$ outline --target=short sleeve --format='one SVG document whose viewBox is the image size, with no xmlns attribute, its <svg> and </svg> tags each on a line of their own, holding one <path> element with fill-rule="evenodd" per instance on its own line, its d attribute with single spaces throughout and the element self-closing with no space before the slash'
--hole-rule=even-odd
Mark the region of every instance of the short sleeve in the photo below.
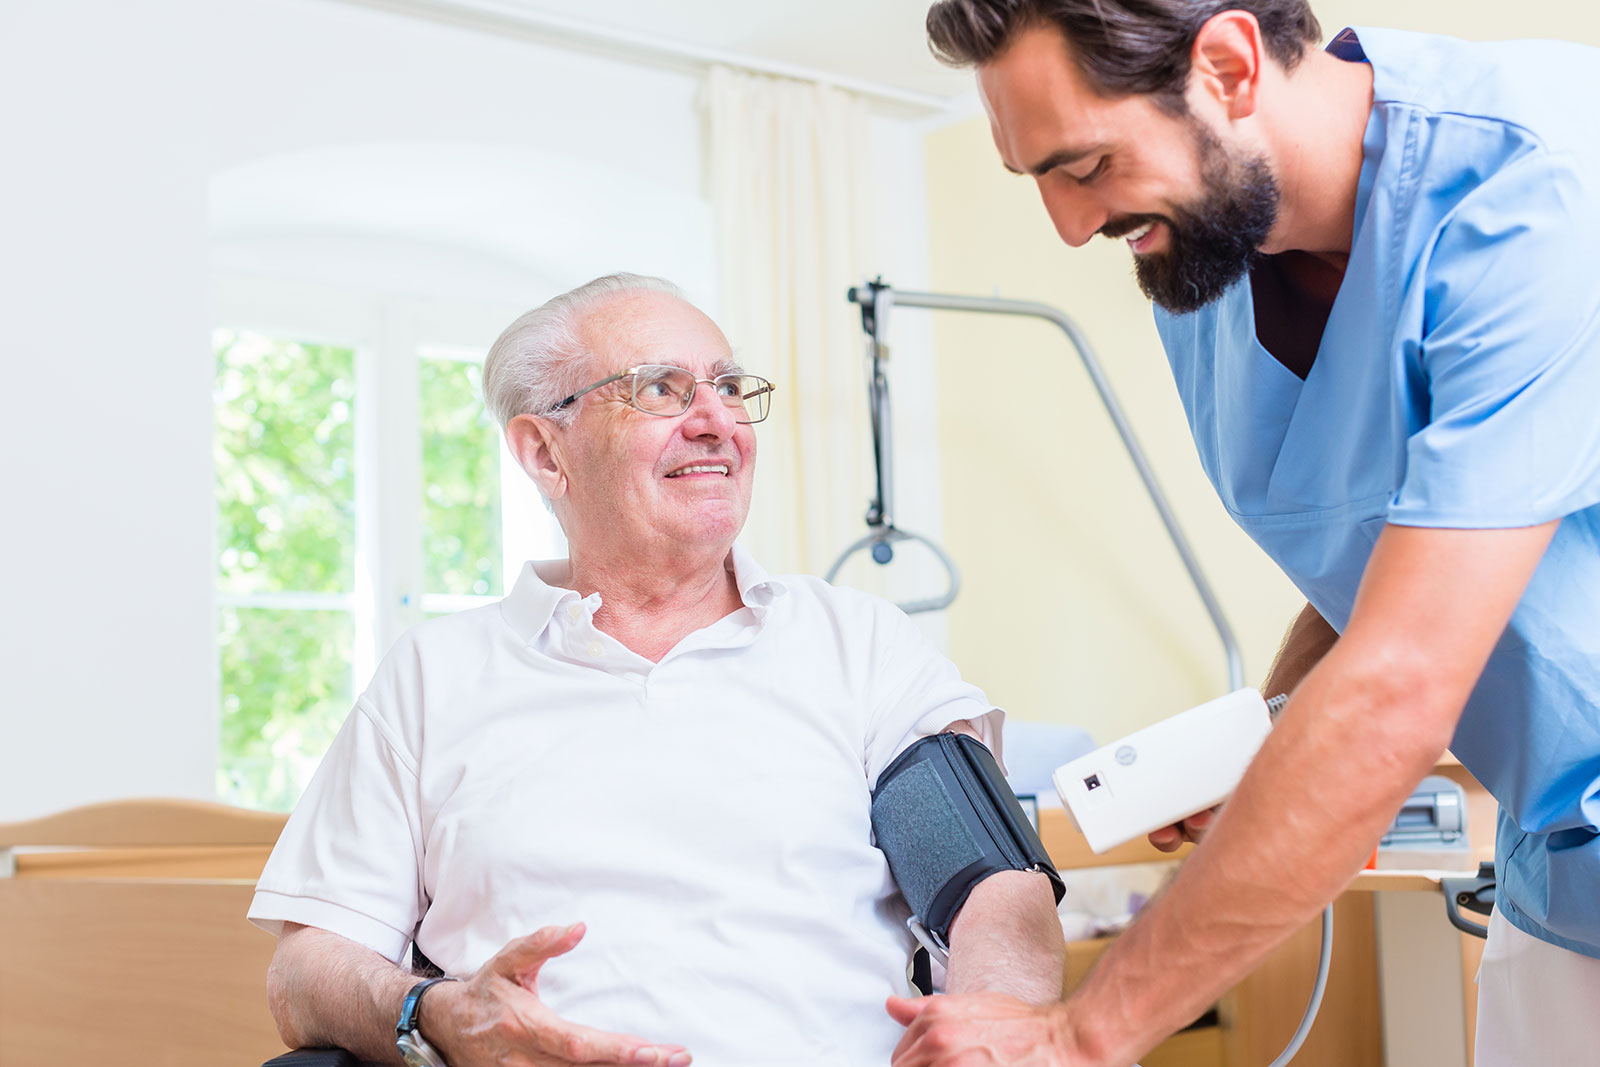
<svg viewBox="0 0 1600 1067">
<path fill-rule="evenodd" d="M 1387 516 L 1395 524 L 1457 528 L 1530 526 L 1559 518 L 1600 502 L 1600 194 L 1581 161 L 1535 149 L 1506 166 L 1465 197 L 1440 230 L 1427 265 L 1425 318 L 1418 360 L 1429 398 L 1425 424 L 1408 440 L 1406 473 Z"/>
<path fill-rule="evenodd" d="M 396 962 L 401 958 L 425 909 L 420 873 L 423 844 L 419 814 L 419 792 L 416 768 L 384 727 L 364 696 L 344 723 L 279 838 L 260 879 L 248 915 L 251 922 L 277 936 L 286 921 L 322 928 L 368 947 Z"/>
<path fill-rule="evenodd" d="M 953 724 L 967 719 L 1004 768 L 1000 746 L 1004 713 L 991 705 L 981 690 L 963 680 L 957 667 L 895 606 L 881 602 L 875 622 L 871 714 L 865 748 L 867 779 L 872 784 L 893 758 L 920 738 L 942 732 Z"/>
</svg>

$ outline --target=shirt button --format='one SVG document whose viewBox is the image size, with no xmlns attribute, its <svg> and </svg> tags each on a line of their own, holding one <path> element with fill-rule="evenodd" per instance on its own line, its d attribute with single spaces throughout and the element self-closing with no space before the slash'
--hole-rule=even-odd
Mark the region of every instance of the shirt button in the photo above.
<svg viewBox="0 0 1600 1067">
<path fill-rule="evenodd" d="M 601 657 L 604 651 L 603 645 L 598 641 L 592 641 L 587 645 L 585 650 L 588 656 L 597 659 Z"/>
<path fill-rule="evenodd" d="M 580 621 L 583 617 L 584 612 L 581 605 L 577 603 L 573 603 L 568 606 L 567 613 L 569 620 L 576 622 Z"/>
</svg>

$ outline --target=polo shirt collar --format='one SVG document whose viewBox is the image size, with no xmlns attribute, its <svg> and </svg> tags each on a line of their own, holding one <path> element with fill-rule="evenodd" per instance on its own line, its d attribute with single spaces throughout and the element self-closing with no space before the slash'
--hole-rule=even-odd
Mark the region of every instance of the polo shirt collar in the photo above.
<svg viewBox="0 0 1600 1067">
<path fill-rule="evenodd" d="M 526 642 L 531 642 L 544 632 L 558 608 L 565 602 L 580 600 L 578 593 L 561 585 L 569 573 L 569 561 L 561 560 L 529 561 L 524 565 L 510 593 L 501 601 L 502 615 L 515 632 Z M 785 582 L 769 575 L 748 550 L 736 543 L 731 550 L 724 566 L 731 566 L 742 602 L 754 613 L 758 621 L 769 611 L 773 602 L 787 591 Z M 587 599 L 595 601 L 590 610 L 598 606 L 598 593 Z"/>
<path fill-rule="evenodd" d="M 787 592 L 787 587 L 782 579 L 770 576 L 749 551 L 736 542 L 730 551 L 729 558 L 742 602 L 754 612 L 758 620 L 766 614 L 775 600 Z"/>
</svg>

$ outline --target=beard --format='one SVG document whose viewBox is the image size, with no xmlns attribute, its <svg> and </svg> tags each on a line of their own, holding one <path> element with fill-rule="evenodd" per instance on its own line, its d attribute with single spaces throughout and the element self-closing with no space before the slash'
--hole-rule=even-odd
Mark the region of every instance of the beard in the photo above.
<svg viewBox="0 0 1600 1067">
<path fill-rule="evenodd" d="M 1190 313 L 1216 300 L 1243 276 L 1275 223 L 1281 193 L 1263 156 L 1232 155 L 1208 128 L 1195 124 L 1203 192 L 1195 202 L 1175 208 L 1170 216 L 1152 215 L 1121 218 L 1101 231 L 1114 238 L 1134 231 L 1148 222 L 1163 222 L 1169 231 L 1167 251 L 1135 255 L 1135 277 L 1146 297 L 1173 314 Z"/>
</svg>

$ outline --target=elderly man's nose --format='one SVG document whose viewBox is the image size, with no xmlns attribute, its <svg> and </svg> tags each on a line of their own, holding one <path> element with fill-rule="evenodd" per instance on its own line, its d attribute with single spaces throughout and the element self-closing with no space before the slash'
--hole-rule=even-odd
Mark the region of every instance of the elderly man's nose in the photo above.
<svg viewBox="0 0 1600 1067">
<path fill-rule="evenodd" d="M 1088 242 L 1109 219 L 1108 214 L 1096 200 L 1080 189 L 1068 188 L 1062 183 L 1041 181 L 1039 188 L 1047 211 L 1061 239 L 1070 246 L 1079 247 Z"/>
<path fill-rule="evenodd" d="M 714 435 L 720 437 L 730 436 L 737 425 L 737 412 L 719 397 L 714 386 L 703 381 L 697 384 L 690 406 L 684 417 L 684 431 L 687 436 Z"/>
</svg>

